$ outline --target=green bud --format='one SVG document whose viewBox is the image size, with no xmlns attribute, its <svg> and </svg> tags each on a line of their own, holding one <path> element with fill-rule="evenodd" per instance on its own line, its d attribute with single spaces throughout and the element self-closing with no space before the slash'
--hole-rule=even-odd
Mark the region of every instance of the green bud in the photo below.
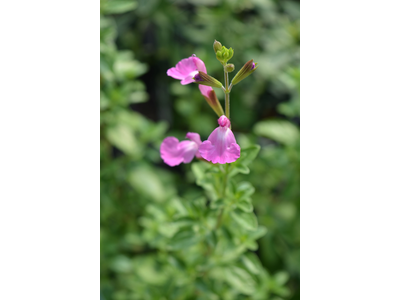
<svg viewBox="0 0 400 300">
<path fill-rule="evenodd" d="M 233 64 L 227 64 L 224 69 L 225 69 L 225 71 L 229 73 L 234 71 L 235 68 Z"/>
<path fill-rule="evenodd" d="M 227 49 L 225 46 L 221 46 L 223 47 L 218 50 L 216 50 L 216 56 L 219 61 L 224 65 L 233 57 L 233 54 L 234 52 L 232 48 Z M 215 43 L 214 44 L 215 46 Z"/>
<path fill-rule="evenodd" d="M 218 60 L 222 63 L 224 63 L 223 53 L 222 49 L 218 51 L 217 50 L 216 56 Z"/>
<path fill-rule="evenodd" d="M 199 71 L 199 73 L 194 76 L 195 83 L 201 84 L 202 85 L 220 88 L 224 85 L 221 85 L 223 84 L 213 77 L 203 72 Z"/>
<path fill-rule="evenodd" d="M 254 72 L 257 68 L 257 63 L 253 63 L 253 60 L 250 60 L 242 67 L 232 80 L 230 84 L 235 85 L 241 81 Z"/>
<path fill-rule="evenodd" d="M 234 52 L 232 48 L 229 48 L 229 52 L 228 59 L 226 60 L 230 60 L 233 56 Z"/>
<path fill-rule="evenodd" d="M 220 50 L 222 49 L 222 45 L 219 41 L 215 40 L 213 46 L 215 53 L 216 53 Z"/>
</svg>

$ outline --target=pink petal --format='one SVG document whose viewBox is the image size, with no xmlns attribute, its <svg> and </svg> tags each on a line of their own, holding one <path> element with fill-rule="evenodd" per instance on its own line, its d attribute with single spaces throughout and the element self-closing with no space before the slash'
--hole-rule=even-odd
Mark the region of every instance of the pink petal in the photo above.
<svg viewBox="0 0 400 300">
<path fill-rule="evenodd" d="M 194 56 L 190 57 L 182 60 L 176 64 L 176 66 L 167 70 L 167 75 L 176 79 L 181 80 L 181 84 L 184 85 L 194 82 L 193 77 L 200 71 L 207 73 L 206 68 L 204 62 L 200 59 Z"/>
<path fill-rule="evenodd" d="M 193 57 L 189 57 L 180 61 L 176 66 L 176 67 L 181 73 L 181 74 L 185 75 L 189 74 L 189 73 L 197 70 L 197 68 L 194 62 Z"/>
<path fill-rule="evenodd" d="M 195 155 L 197 156 L 198 152 L 198 141 L 185 141 L 179 142 L 179 140 L 174 137 L 166 137 L 163 141 L 160 147 L 160 155 L 164 162 L 170 166 L 174 166 L 178 165 L 183 162 L 184 163 L 188 163 L 192 161 Z M 188 133 L 192 138 L 196 140 L 198 134 L 194 133 Z M 199 140 L 201 138 L 198 136 Z"/>
<path fill-rule="evenodd" d="M 198 72 L 199 71 L 194 71 L 190 73 L 189 74 L 189 75 L 184 78 L 181 82 L 182 85 L 185 85 L 191 83 L 195 81 L 193 78 Z"/>
<path fill-rule="evenodd" d="M 163 140 L 163 141 L 160 147 L 160 151 L 161 157 L 165 163 L 169 165 L 170 166 L 174 166 L 178 165 L 182 162 L 182 158 L 180 156 L 178 148 L 179 141 L 177 138 L 173 137 L 168 137 Z"/>
<path fill-rule="evenodd" d="M 197 71 L 197 67 L 195 63 L 194 62 L 193 57 L 189 57 L 180 61 L 175 67 L 176 68 L 171 68 L 167 71 L 167 75 L 173 77 L 173 78 L 182 80 L 189 76 L 190 72 Z"/>
<path fill-rule="evenodd" d="M 186 136 L 186 138 L 188 138 L 194 142 L 199 146 L 200 146 L 202 142 L 199 134 L 197 133 L 188 132 Z M 198 150 L 195 155 L 198 158 L 202 158 L 202 157 Z"/>
<path fill-rule="evenodd" d="M 182 80 L 183 78 L 184 80 L 184 75 L 181 74 L 178 69 L 174 67 L 175 68 L 171 68 L 167 70 L 167 75 L 176 79 Z"/>
<path fill-rule="evenodd" d="M 201 92 L 204 97 L 210 98 L 208 93 L 213 90 L 212 87 L 203 85 L 199 85 L 199 88 Z"/>
<path fill-rule="evenodd" d="M 202 142 L 201 141 L 200 135 L 197 133 L 188 132 L 186 135 L 186 139 L 187 138 L 195 142 L 198 146 L 201 145 Z"/>
<path fill-rule="evenodd" d="M 198 146 L 195 142 L 191 141 L 183 141 L 179 143 L 179 148 L 181 152 L 181 156 L 184 163 L 188 163 L 192 161 L 195 155 L 198 150 Z"/>
<path fill-rule="evenodd" d="M 203 142 L 199 147 L 199 151 L 202 157 L 207 160 L 213 163 L 218 163 L 222 164 L 229 163 L 236 161 L 240 156 L 240 146 L 237 144 L 233 133 L 229 127 L 230 123 L 229 119 L 223 115 L 217 120 L 220 126 L 213 131 L 208 138 L 208 140 Z"/>
<path fill-rule="evenodd" d="M 197 70 L 202 72 L 207 73 L 207 71 L 205 65 L 203 61 L 197 57 L 193 57 L 193 60 L 197 68 Z"/>
<path fill-rule="evenodd" d="M 215 146 L 211 144 L 211 142 L 207 140 L 203 142 L 201 146 L 199 147 L 199 151 L 203 158 L 215 164 L 216 163 L 224 164 L 227 163 L 231 163 L 237 160 L 240 156 L 240 147 L 239 145 L 234 143 L 232 144 L 223 151 L 219 153 L 218 147 Z"/>
</svg>

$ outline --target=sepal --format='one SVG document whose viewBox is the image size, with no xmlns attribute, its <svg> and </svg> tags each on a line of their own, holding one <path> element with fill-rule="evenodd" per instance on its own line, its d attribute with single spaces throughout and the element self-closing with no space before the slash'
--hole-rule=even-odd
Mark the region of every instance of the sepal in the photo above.
<svg viewBox="0 0 400 300">
<path fill-rule="evenodd" d="M 253 60 L 250 60 L 242 67 L 232 80 L 231 84 L 234 85 L 235 85 L 241 81 L 254 72 L 257 68 L 257 63 L 254 63 Z"/>
<path fill-rule="evenodd" d="M 192 78 L 196 81 L 194 82 L 202 85 L 209 86 L 213 87 L 220 88 L 224 85 L 221 85 L 223 84 L 213 77 L 203 72 L 200 71 Z"/>
</svg>

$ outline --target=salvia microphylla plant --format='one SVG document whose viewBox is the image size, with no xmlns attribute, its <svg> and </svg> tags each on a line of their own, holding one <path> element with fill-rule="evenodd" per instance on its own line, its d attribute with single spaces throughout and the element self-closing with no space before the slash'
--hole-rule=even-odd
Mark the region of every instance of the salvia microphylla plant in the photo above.
<svg viewBox="0 0 400 300">
<path fill-rule="evenodd" d="M 191 168 L 197 184 L 204 189 L 204 195 L 191 188 L 182 196 L 188 200 L 173 195 L 164 203 L 155 203 L 148 206 L 147 215 L 140 220 L 145 229 L 144 235 L 151 247 L 159 250 L 157 272 L 160 276 L 157 282 L 152 282 L 151 288 L 147 288 L 148 283 L 137 286 L 146 290 L 150 299 L 200 299 L 204 300 L 233 299 L 268 299 L 272 296 L 287 296 L 287 290 L 283 286 L 282 274 L 271 277 L 263 267 L 258 257 L 253 252 L 259 247 L 256 241 L 267 232 L 266 228 L 258 225 L 257 218 L 253 211 L 251 196 L 255 190 L 251 183 L 244 181 L 236 181 L 234 177 L 239 174 L 246 174 L 250 172 L 248 166 L 258 154 L 260 146 L 254 145 L 241 149 L 231 129 L 229 106 L 232 87 L 243 80 L 257 69 L 257 64 L 250 60 L 239 70 L 230 83 L 228 74 L 234 70 L 234 65 L 227 62 L 233 57 L 233 50 L 222 46 L 219 42 L 214 41 L 214 51 L 224 70 L 224 84 L 209 75 L 202 60 L 194 55 L 181 61 L 174 67 L 167 70 L 167 75 L 180 80 L 182 85 L 197 83 L 204 98 L 217 115 L 216 122 L 219 126 L 211 132 L 207 140 L 202 141 L 198 133 L 188 132 L 186 136 L 188 140 L 180 141 L 174 137 L 165 138 L 160 147 L 161 157 L 166 164 L 172 167 L 184 163 L 191 163 Z M 213 88 L 221 88 L 225 95 L 225 111 L 221 106 Z M 192 163 L 195 156 L 199 161 Z"/>
</svg>

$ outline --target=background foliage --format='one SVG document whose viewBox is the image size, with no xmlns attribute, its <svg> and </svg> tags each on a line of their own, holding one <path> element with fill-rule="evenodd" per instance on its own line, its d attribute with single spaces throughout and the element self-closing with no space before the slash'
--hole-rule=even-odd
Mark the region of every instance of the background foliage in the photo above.
<svg viewBox="0 0 400 300">
<path fill-rule="evenodd" d="M 299 3 L 295 1 L 249 0 L 201 0 L 179 1 L 155 0 L 129 1 L 101 1 L 101 63 L 100 68 L 101 100 L 101 297 L 108 299 L 299 299 L 299 120 Z M 170 168 L 162 162 L 159 156 L 159 145 L 165 136 L 175 136 L 182 141 L 187 131 L 198 132 L 204 141 L 217 125 L 217 117 L 205 102 L 196 85 L 181 86 L 179 82 L 167 76 L 166 71 L 180 60 L 194 53 L 205 62 L 209 74 L 222 81 L 222 67 L 215 57 L 212 47 L 214 39 L 235 50 L 235 55 L 230 62 L 235 64 L 237 71 L 249 58 L 260 64 L 257 71 L 234 88 L 231 95 L 231 116 L 233 129 L 239 145 L 243 148 L 255 144 L 262 146 L 258 156 L 249 166 L 251 174 L 238 174 L 236 179 L 251 182 L 256 191 L 250 196 L 260 225 L 266 232 L 253 246 L 253 253 L 236 265 L 230 265 L 231 270 L 214 276 L 226 277 L 227 282 L 243 292 L 235 294 L 221 286 L 220 294 L 214 295 L 195 277 L 191 280 L 188 262 L 170 255 L 167 245 L 172 241 L 177 249 L 186 249 L 191 239 L 174 237 L 174 228 L 168 227 L 169 219 L 179 211 L 184 215 L 196 210 L 196 205 L 203 205 L 199 197 L 203 190 L 196 184 L 196 171 L 191 164 Z M 264 287 L 255 281 L 263 277 Z M 223 105 L 223 95 L 216 91 Z M 182 285 L 182 289 L 170 287 Z"/>
</svg>

